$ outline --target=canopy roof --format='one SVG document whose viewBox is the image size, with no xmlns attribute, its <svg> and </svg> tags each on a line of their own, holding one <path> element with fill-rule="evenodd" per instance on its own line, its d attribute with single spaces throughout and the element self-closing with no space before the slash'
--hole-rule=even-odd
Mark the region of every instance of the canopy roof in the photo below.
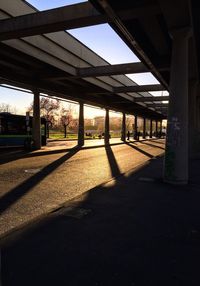
<svg viewBox="0 0 200 286">
<path fill-rule="evenodd" d="M 170 64 L 172 44 L 171 35 L 175 29 L 192 29 L 193 35 L 190 40 L 190 56 L 189 77 L 199 79 L 199 56 L 197 52 L 199 44 L 198 35 L 199 23 L 197 10 L 193 1 L 181 1 L 175 0 L 172 5 L 171 1 L 116 1 L 112 0 L 106 1 L 91 0 L 91 1 L 40 12 L 25 1 L 15 0 L 2 0 L 0 4 L 0 36 L 1 42 L 0 47 L 0 60 L 1 64 L 0 73 L 1 82 L 33 90 L 37 87 L 40 91 L 50 94 L 95 105 L 151 118 L 166 118 L 167 105 L 161 102 L 169 97 L 154 97 L 149 91 L 168 90 L 170 71 Z M 99 24 L 108 22 L 138 57 L 142 62 L 117 65 L 111 65 L 64 30 Z M 152 72 L 161 84 L 143 86 L 139 86 L 124 74 L 130 73 Z"/>
</svg>

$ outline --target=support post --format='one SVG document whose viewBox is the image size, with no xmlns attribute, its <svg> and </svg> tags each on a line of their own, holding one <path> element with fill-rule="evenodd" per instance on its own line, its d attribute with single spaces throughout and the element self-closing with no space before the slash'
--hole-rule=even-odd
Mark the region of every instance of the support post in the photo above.
<svg viewBox="0 0 200 286">
<path fill-rule="evenodd" d="M 154 120 L 150 119 L 150 133 L 149 137 L 152 138 L 152 131 L 153 121 Z"/>
<path fill-rule="evenodd" d="M 194 80 L 190 80 L 189 83 L 189 156 L 190 158 L 195 157 L 195 156 L 200 150 L 200 130 L 198 130 L 198 124 L 199 102 L 198 104 L 199 97 L 197 97 L 198 95 L 198 82 Z"/>
<path fill-rule="evenodd" d="M 170 91 L 168 111 L 168 121 L 167 130 L 166 147 L 164 165 L 164 181 L 173 184 L 187 184 L 188 180 L 188 39 L 191 33 L 190 29 L 185 28 L 174 31 L 172 34 L 173 42 L 172 56 L 171 63 L 170 86 L 169 91 Z"/>
<path fill-rule="evenodd" d="M 147 138 L 146 137 L 146 118 L 143 118 L 143 139 Z"/>
<path fill-rule="evenodd" d="M 105 121 L 105 126 L 104 139 L 105 145 L 109 145 L 109 140 L 110 136 L 109 131 L 109 110 L 110 109 L 106 108 Z"/>
<path fill-rule="evenodd" d="M 122 129 L 121 136 L 121 140 L 125 142 L 126 140 L 126 116 L 125 112 L 123 112 L 122 121 Z"/>
<path fill-rule="evenodd" d="M 198 134 L 200 134 L 200 84 L 198 84 L 197 92 L 196 103 L 196 118 L 195 118 L 197 129 Z"/>
<path fill-rule="evenodd" d="M 34 148 L 37 149 L 41 149 L 41 129 L 40 124 L 41 126 L 40 111 L 40 94 L 38 90 L 36 89 L 34 90 L 33 91 L 33 97 L 34 95 L 33 104 L 33 128 L 32 133 L 34 144 Z"/>
<path fill-rule="evenodd" d="M 162 120 L 160 120 L 160 139 L 162 136 Z"/>
<path fill-rule="evenodd" d="M 84 145 L 84 106 L 83 102 L 79 102 L 79 120 L 78 135 L 78 146 L 80 147 Z"/>
<path fill-rule="evenodd" d="M 155 129 L 155 136 L 157 139 L 158 135 L 158 121 L 156 119 L 155 124 L 156 122 Z"/>
<path fill-rule="evenodd" d="M 198 144 L 197 150 L 199 153 L 200 145 L 200 84 L 198 84 L 197 90 L 196 105 L 196 118 L 195 116 L 196 125 L 197 141 L 197 146 Z"/>
<path fill-rule="evenodd" d="M 134 140 L 139 140 L 138 135 L 138 131 L 137 128 L 138 130 L 137 121 L 137 115 L 135 115 L 134 118 Z"/>
</svg>

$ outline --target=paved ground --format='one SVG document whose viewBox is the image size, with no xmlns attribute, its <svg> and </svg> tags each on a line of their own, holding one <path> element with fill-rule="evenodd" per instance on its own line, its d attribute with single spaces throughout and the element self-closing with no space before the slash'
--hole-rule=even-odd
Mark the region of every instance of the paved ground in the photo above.
<svg viewBox="0 0 200 286">
<path fill-rule="evenodd" d="M 40 151 L 36 151 L 29 154 L 19 150 L 1 153 L 0 180 L 0 237 L 32 220 L 40 217 L 48 213 L 57 208 L 67 201 L 99 185 L 119 176 L 128 171 L 138 167 L 154 157 L 163 153 L 164 149 L 164 143 L 163 139 L 122 144 L 119 139 L 111 139 L 112 146 L 106 147 L 101 147 L 103 140 L 87 140 L 85 145 L 81 150 L 75 147 L 77 141 L 68 141 L 66 146 L 66 141 L 51 142 Z"/>
<path fill-rule="evenodd" d="M 186 186 L 174 186 L 163 183 L 161 179 L 163 162 L 161 157 L 148 161 L 144 167 L 136 171 L 126 173 L 100 186 L 93 189 L 76 199 L 68 203 L 62 208 L 10 236 L 5 240 L 1 242 L 2 270 L 2 278 L 3 286 L 20 285 L 33 285 L 106 286 L 110 285 L 129 286 L 200 286 L 200 274 L 199 270 L 200 256 L 200 184 L 199 157 L 190 162 L 190 183 Z M 120 166 L 120 151 L 114 148 L 129 148 L 137 151 L 131 147 L 115 145 L 111 150 L 117 159 L 112 161 L 113 170 L 118 174 L 115 161 Z M 139 153 L 144 156 L 151 153 L 146 144 L 153 144 L 153 141 L 135 145 L 138 149 L 142 149 L 145 154 Z M 161 146 L 161 142 L 155 144 Z M 124 160 L 128 159 L 127 155 Z"/>
</svg>

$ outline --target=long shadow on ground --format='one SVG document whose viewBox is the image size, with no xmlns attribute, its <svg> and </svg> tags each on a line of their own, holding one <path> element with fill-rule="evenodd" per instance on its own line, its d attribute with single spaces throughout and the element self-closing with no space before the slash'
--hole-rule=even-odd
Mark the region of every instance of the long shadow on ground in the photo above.
<svg viewBox="0 0 200 286">
<path fill-rule="evenodd" d="M 98 145 L 84 146 L 80 147 L 77 145 L 73 147 L 68 148 L 64 148 L 52 150 L 43 150 L 35 152 L 32 152 L 26 151 L 22 149 L 11 151 L 0 152 L 0 165 L 1 165 L 14 161 L 21 159 L 29 158 L 41 156 L 53 155 L 63 153 L 69 152 L 74 150 L 75 149 L 93 149 L 105 147 L 105 144 L 100 144 L 102 145 Z M 121 145 L 125 143 L 123 142 L 116 142 L 118 143 L 114 143 L 108 144 L 111 146 Z"/>
<path fill-rule="evenodd" d="M 157 145 L 158 144 L 154 144 L 144 141 L 146 142 L 142 141 L 141 143 L 147 145 L 151 147 L 155 147 L 160 149 L 165 150 L 165 148 Z M 164 147 L 164 142 L 163 145 Z"/>
<path fill-rule="evenodd" d="M 134 145 L 130 143 L 126 142 L 124 143 L 126 144 L 130 147 L 138 151 L 144 155 L 150 158 L 153 158 L 155 156 L 149 153 Z"/>
<path fill-rule="evenodd" d="M 200 225 L 199 221 L 200 213 L 199 203 L 200 199 L 200 192 L 198 188 L 190 186 L 180 187 L 167 185 L 158 180 L 147 183 L 137 179 L 147 175 L 153 176 L 161 171 L 162 159 L 152 160 L 146 168 L 128 177 L 122 177 L 101 187 L 95 188 L 87 193 L 87 196 L 81 197 L 73 203 L 69 204 L 67 208 L 54 213 L 43 221 L 31 227 L 24 232 L 9 241 L 9 239 L 2 244 L 2 272 L 3 286 L 20 285 L 61 285 L 80 286 L 84 285 L 91 286 L 123 285 L 153 286 L 157 285 L 172 286 L 200 285 L 199 263 L 200 251 Z M 110 157 L 112 161 L 112 153 Z"/>
<path fill-rule="evenodd" d="M 62 164 L 65 162 L 77 153 L 80 149 L 81 148 L 75 148 L 70 150 L 71 151 L 66 154 L 66 153 L 61 157 L 55 161 L 54 161 L 45 167 L 37 173 L 11 190 L 0 198 L 0 214 L 5 211 L 5 210 L 19 199 L 26 194 L 35 186 L 41 181 L 55 170 Z"/>
</svg>

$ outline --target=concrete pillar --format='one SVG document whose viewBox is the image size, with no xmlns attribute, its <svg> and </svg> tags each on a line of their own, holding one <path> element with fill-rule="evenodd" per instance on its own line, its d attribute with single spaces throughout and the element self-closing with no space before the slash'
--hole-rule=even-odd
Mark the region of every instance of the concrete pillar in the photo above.
<svg viewBox="0 0 200 286">
<path fill-rule="evenodd" d="M 41 129 L 40 108 L 40 94 L 38 90 L 34 90 L 33 93 L 34 97 L 33 102 L 33 128 L 32 133 L 34 144 L 34 148 L 36 149 L 40 149 L 41 147 Z"/>
<path fill-rule="evenodd" d="M 156 119 L 155 124 L 155 135 L 157 139 L 158 136 L 158 121 Z"/>
<path fill-rule="evenodd" d="M 200 134 L 200 84 L 198 84 L 197 89 L 196 105 L 196 114 L 195 119 L 196 123 L 197 133 Z"/>
<path fill-rule="evenodd" d="M 79 119 L 78 134 L 78 146 L 80 146 L 80 147 L 84 145 L 84 106 L 83 102 L 79 102 Z"/>
<path fill-rule="evenodd" d="M 137 131 L 138 128 L 137 123 L 137 115 L 135 115 L 134 120 L 134 140 L 138 140 Z"/>
<path fill-rule="evenodd" d="M 126 115 L 124 111 L 123 113 L 122 122 L 122 126 L 121 139 L 122 141 L 126 141 Z"/>
<path fill-rule="evenodd" d="M 153 122 L 151 118 L 150 121 L 150 133 L 149 137 L 152 138 L 152 130 Z"/>
<path fill-rule="evenodd" d="M 196 102 L 196 123 L 198 135 L 200 134 L 200 85 L 198 85 L 197 93 Z"/>
<path fill-rule="evenodd" d="M 162 119 L 161 121 L 160 119 L 159 124 L 158 137 L 161 138 L 162 136 Z"/>
<path fill-rule="evenodd" d="M 199 89 L 198 82 L 195 80 L 190 80 L 189 83 L 189 157 L 195 157 L 196 154 L 200 152 L 200 130 L 198 130 L 198 125 L 200 124 L 199 111 L 200 106 L 199 103 Z"/>
<path fill-rule="evenodd" d="M 170 85 L 168 115 L 167 135 L 166 140 L 166 148 L 164 164 L 164 181 L 169 183 L 176 184 L 187 184 L 188 180 L 188 39 L 190 35 L 190 30 L 185 28 L 177 30 L 172 33 L 173 41 L 173 45 L 171 63 Z"/>
<path fill-rule="evenodd" d="M 109 109 L 106 108 L 105 121 L 105 130 L 104 139 L 105 145 L 108 145 L 109 143 L 109 136 L 110 138 L 109 129 Z"/>
<path fill-rule="evenodd" d="M 146 137 L 146 118 L 143 118 L 143 139 L 147 138 Z"/>
</svg>

